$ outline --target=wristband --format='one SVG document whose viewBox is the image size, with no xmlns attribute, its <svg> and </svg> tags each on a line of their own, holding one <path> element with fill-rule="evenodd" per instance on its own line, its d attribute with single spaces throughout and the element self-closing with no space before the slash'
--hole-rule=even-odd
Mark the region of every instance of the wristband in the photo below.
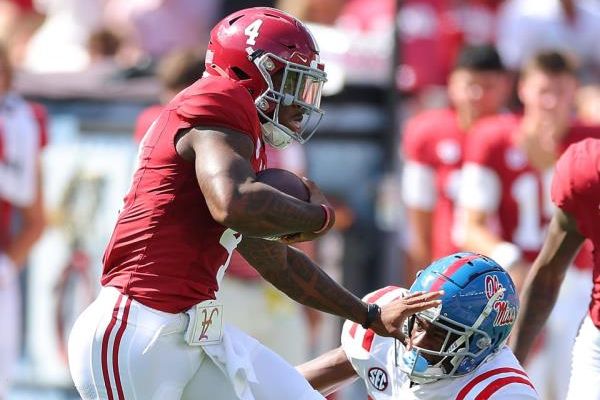
<svg viewBox="0 0 600 400">
<path fill-rule="evenodd" d="M 365 321 L 361 326 L 365 329 L 369 329 L 369 328 L 375 320 L 379 317 L 381 312 L 381 308 L 377 304 L 373 303 L 368 303 L 367 306 L 367 316 Z"/>
<path fill-rule="evenodd" d="M 325 215 L 325 219 L 323 224 L 322 227 L 312 233 L 319 234 L 325 231 L 328 227 L 331 220 L 331 212 L 330 207 L 324 204 L 319 205 L 321 206 L 324 211 Z"/>
<path fill-rule="evenodd" d="M 494 247 L 490 253 L 490 257 L 506 270 L 510 270 L 522 257 L 522 253 L 520 249 L 515 245 L 509 242 L 502 242 Z"/>
</svg>

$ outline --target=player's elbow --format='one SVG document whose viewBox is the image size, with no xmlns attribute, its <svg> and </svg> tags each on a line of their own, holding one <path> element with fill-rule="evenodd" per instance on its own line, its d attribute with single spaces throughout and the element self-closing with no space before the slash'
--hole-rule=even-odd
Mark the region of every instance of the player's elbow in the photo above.
<svg viewBox="0 0 600 400">
<path fill-rule="evenodd" d="M 244 226 L 248 218 L 248 214 L 239 200 L 233 197 L 229 197 L 209 207 L 212 216 L 215 221 L 222 225 L 232 229 L 237 230 Z"/>
</svg>

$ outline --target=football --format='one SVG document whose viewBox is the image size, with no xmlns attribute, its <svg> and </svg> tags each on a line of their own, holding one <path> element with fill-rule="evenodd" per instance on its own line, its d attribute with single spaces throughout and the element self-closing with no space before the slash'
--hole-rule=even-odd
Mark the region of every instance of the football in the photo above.
<svg viewBox="0 0 600 400">
<path fill-rule="evenodd" d="M 307 187 L 302 180 L 302 179 L 295 174 L 285 169 L 271 168 L 258 172 L 256 180 L 273 187 L 291 196 L 304 201 L 309 201 L 310 193 Z"/>
</svg>

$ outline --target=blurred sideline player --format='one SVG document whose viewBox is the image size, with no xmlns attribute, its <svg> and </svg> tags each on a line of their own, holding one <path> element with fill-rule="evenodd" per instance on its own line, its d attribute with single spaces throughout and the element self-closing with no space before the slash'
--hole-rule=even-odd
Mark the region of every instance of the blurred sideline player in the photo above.
<svg viewBox="0 0 600 400">
<path fill-rule="evenodd" d="M 458 248 L 452 240 L 452 232 L 454 216 L 454 207 L 459 187 L 459 177 L 463 159 L 465 139 L 469 130 L 476 121 L 483 117 L 497 114 L 505 104 L 509 91 L 510 83 L 497 52 L 492 46 L 475 46 L 463 48 L 448 81 L 448 95 L 452 107 L 446 109 L 426 111 L 415 116 L 408 121 L 404 130 L 402 156 L 405 160 L 403 175 L 403 198 L 410 226 L 409 243 L 406 248 L 410 260 L 405 282 L 411 282 L 417 272 L 422 266 L 427 265 L 434 259 L 455 252 Z"/>
<path fill-rule="evenodd" d="M 45 110 L 41 105 L 28 103 L 18 94 L 13 91 L 11 86 L 12 70 L 6 49 L 0 46 L 0 314 L 2 321 L 2 328 L 0 332 L 0 399 L 6 399 L 8 388 L 12 380 L 20 348 L 21 307 L 18 276 L 32 247 L 41 234 L 45 226 L 41 184 L 40 152 L 47 142 L 47 118 Z M 19 224 L 13 224 L 16 216 Z"/>
<path fill-rule="evenodd" d="M 225 321 L 232 324 L 249 334 L 293 364 L 306 361 L 309 355 L 309 326 L 306 324 L 319 319 L 318 311 L 303 306 L 291 300 L 266 281 L 235 251 L 232 256 L 230 263 L 219 290 L 219 299 L 228 311 L 224 317 Z M 204 70 L 204 61 L 193 52 L 188 50 L 179 50 L 168 55 L 159 63 L 157 75 L 162 85 L 161 104 L 153 105 L 143 110 L 137 119 L 133 138 L 139 143 L 148 129 L 161 112 L 165 104 L 179 92 L 200 78 Z M 280 151 L 266 146 L 267 166 L 287 169 L 302 177 L 306 175 L 304 148 L 298 143 L 293 143 Z M 314 259 L 314 245 L 311 241 L 295 245 L 309 256 Z M 293 341 L 295 345 L 289 347 L 289 341 Z M 243 302 L 246 307 L 236 307 Z M 306 318 L 302 311 L 311 316 Z"/>
<path fill-rule="evenodd" d="M 191 50 L 175 50 L 162 58 L 157 68 L 157 78 L 162 87 L 160 97 L 160 104 L 151 105 L 142 111 L 137 117 L 134 132 L 134 139 L 136 143 L 140 143 L 144 135 L 148 130 L 154 120 L 158 117 L 164 106 L 167 103 L 181 91 L 192 84 L 201 77 L 204 71 L 204 57 Z"/>
<path fill-rule="evenodd" d="M 506 115 L 487 118 L 475 125 L 467 143 L 459 198 L 460 212 L 459 233 L 465 249 L 489 255 L 508 270 L 519 288 L 530 264 L 540 250 L 545 230 L 553 211 L 549 193 L 552 171 L 556 160 L 568 145 L 589 136 L 600 134 L 600 128 L 583 126 L 571 120 L 577 83 L 574 67 L 562 53 L 550 51 L 538 54 L 525 66 L 519 83 L 518 94 L 524 106 L 523 115 Z M 590 263 L 589 254 L 577 264 L 583 269 L 569 268 L 566 284 L 543 337 L 542 350 L 525 365 L 542 398 L 564 398 L 567 388 L 566 380 L 572 344 L 576 334 L 577 325 L 585 312 L 590 285 Z"/>
<path fill-rule="evenodd" d="M 262 276 L 297 302 L 358 322 L 383 336 L 402 337 L 398 325 L 403 310 L 398 301 L 382 307 L 362 301 L 336 283 L 300 251 L 286 244 L 312 240 L 326 233 L 336 221 L 331 207 L 314 182 L 304 180 L 310 192 L 310 202 L 300 201 L 256 180 L 256 173 L 266 167 L 265 143 L 280 149 L 295 140 L 304 144 L 314 133 L 323 115 L 320 108 L 321 88 L 326 79 L 314 38 L 301 22 L 279 10 L 261 7 L 241 10 L 224 18 L 213 28 L 206 56 L 206 74 L 168 103 L 141 140 L 137 171 L 103 258 L 102 288 L 96 300 L 78 317 L 69 339 L 69 367 L 77 390 L 83 399 L 233 399 L 323 399 L 292 366 L 247 334 L 221 321 L 225 308 L 216 300 L 220 282 L 235 248 Z M 432 307 L 439 292 L 415 297 L 422 308 Z"/>
<path fill-rule="evenodd" d="M 576 99 L 577 118 L 583 122 L 589 124 L 593 124 L 600 125 L 600 85 L 595 84 L 580 87 L 577 92 Z"/>
<path fill-rule="evenodd" d="M 532 400 L 538 398 L 535 389 L 512 352 L 505 344 L 518 313 L 519 303 L 515 287 L 508 273 L 489 258 L 471 253 L 457 253 L 437 260 L 421 272 L 409 290 L 391 286 L 380 289 L 366 296 L 365 300 L 383 305 L 397 298 L 403 299 L 406 309 L 403 331 L 406 335 L 402 341 L 381 337 L 370 330 L 366 330 L 351 321 L 346 321 L 343 328 L 340 347 L 298 367 L 313 386 L 324 394 L 331 392 L 358 376 L 363 380 L 371 400 L 413 399 L 428 400 L 451 399 L 457 400 L 476 399 Z M 424 310 L 416 310 L 411 304 L 416 293 L 443 290 L 441 306 Z"/>
<path fill-rule="evenodd" d="M 555 303 L 562 283 L 573 259 L 587 237 L 594 243 L 594 283 L 588 312 L 581 326 L 573 348 L 572 367 L 567 399 L 572 400 L 581 399 L 600 400 L 600 228 L 600 139 L 590 138 L 571 145 L 558 161 L 552 183 L 552 199 L 557 208 L 554 213 L 542 250 L 535 261 L 524 285 L 521 296 L 523 305 L 511 343 L 517 357 L 521 360 L 525 359 L 537 334 L 548 318 Z M 563 363 L 564 359 L 553 361 Z M 589 291 L 586 295 L 589 300 Z"/>
</svg>

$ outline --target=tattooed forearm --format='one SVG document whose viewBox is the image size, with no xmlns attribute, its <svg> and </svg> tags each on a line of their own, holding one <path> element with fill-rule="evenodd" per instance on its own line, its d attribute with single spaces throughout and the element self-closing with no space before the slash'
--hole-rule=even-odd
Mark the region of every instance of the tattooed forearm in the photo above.
<svg viewBox="0 0 600 400">
<path fill-rule="evenodd" d="M 317 230 L 322 226 L 324 219 L 323 211 L 319 205 L 308 204 L 278 191 L 262 183 L 254 182 L 240 187 L 241 193 L 236 201 L 236 210 L 247 217 L 238 219 L 238 226 L 232 228 L 251 236 L 262 236 L 266 234 L 275 236 Z"/>
<path fill-rule="evenodd" d="M 322 208 L 318 205 L 307 203 L 286 195 L 267 185 L 255 181 L 255 173 L 249 160 L 254 156 L 254 145 L 248 136 L 225 129 L 197 128 L 186 133 L 177 141 L 177 148 L 180 155 L 189 157 L 189 149 L 185 146 L 192 146 L 194 151 L 196 178 L 212 217 L 218 222 L 245 235 L 258 237 L 281 236 L 303 232 L 312 232 L 321 228 L 325 218 Z"/>
<path fill-rule="evenodd" d="M 300 251 L 281 244 L 260 239 L 244 238 L 238 249 L 248 262 L 256 268 L 263 277 L 291 298 L 307 306 L 332 314 L 361 323 L 366 319 L 366 304 L 337 283 Z"/>
</svg>

